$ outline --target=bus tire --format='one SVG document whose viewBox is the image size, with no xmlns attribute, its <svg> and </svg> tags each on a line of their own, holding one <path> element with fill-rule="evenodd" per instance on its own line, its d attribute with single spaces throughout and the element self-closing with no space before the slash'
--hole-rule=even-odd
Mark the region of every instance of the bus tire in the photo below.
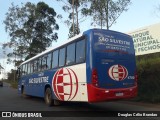
<svg viewBox="0 0 160 120">
<path fill-rule="evenodd" d="M 28 97 L 27 96 L 24 91 L 24 86 L 22 86 L 21 91 L 21 96 L 24 98 Z"/>
<path fill-rule="evenodd" d="M 52 106 L 53 104 L 52 96 L 52 92 L 50 88 L 48 87 L 45 91 L 45 95 L 44 100 L 45 98 L 45 102 L 48 106 Z"/>
</svg>

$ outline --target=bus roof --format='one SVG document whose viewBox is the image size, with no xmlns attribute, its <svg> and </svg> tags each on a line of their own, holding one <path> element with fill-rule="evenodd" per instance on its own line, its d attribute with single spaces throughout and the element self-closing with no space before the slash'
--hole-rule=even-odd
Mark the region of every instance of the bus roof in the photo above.
<svg viewBox="0 0 160 120">
<path fill-rule="evenodd" d="M 48 53 L 53 50 L 66 44 L 79 38 L 83 36 L 83 34 L 79 34 L 67 40 L 61 44 L 55 47 L 51 47 L 48 49 L 44 51 L 29 59 L 21 63 L 20 66 L 24 64 L 37 58 L 41 56 L 46 54 L 47 53 Z"/>
</svg>

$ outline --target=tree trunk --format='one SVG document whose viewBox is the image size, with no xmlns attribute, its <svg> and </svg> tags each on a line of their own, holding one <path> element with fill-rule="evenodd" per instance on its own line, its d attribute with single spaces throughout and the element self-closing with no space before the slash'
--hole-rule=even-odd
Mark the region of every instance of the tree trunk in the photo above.
<svg viewBox="0 0 160 120">
<path fill-rule="evenodd" d="M 72 7 L 73 13 L 72 11 L 73 23 L 73 37 L 75 35 L 75 31 L 74 28 L 75 30 L 74 25 L 74 0 L 72 0 Z"/>
<path fill-rule="evenodd" d="M 76 21 L 77 19 L 76 24 L 77 28 L 76 26 L 77 30 L 76 34 L 78 34 L 79 23 L 78 18 L 78 6 L 76 4 Z"/>
<path fill-rule="evenodd" d="M 107 2 L 107 7 L 106 16 L 107 20 L 106 18 L 107 28 L 107 30 L 109 30 L 109 26 L 108 19 L 109 21 L 108 16 L 108 11 L 109 7 L 108 9 L 109 4 L 109 0 L 107 0 L 106 4 Z"/>
</svg>

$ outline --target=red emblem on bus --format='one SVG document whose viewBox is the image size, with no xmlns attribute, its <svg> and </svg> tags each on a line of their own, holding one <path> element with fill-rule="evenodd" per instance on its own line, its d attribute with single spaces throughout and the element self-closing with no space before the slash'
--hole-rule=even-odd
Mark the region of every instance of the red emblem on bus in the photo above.
<svg viewBox="0 0 160 120">
<path fill-rule="evenodd" d="M 58 99 L 62 101 L 70 101 L 74 98 L 75 98 L 76 95 L 78 91 L 78 79 L 75 73 L 72 69 L 66 68 L 62 68 L 58 70 L 55 74 L 52 81 L 52 86 L 55 94 Z"/>
<path fill-rule="evenodd" d="M 127 70 L 124 66 L 120 65 L 116 64 L 118 65 L 114 65 L 109 68 L 108 73 L 111 79 L 115 80 L 116 81 L 121 81 L 125 79 L 128 75 L 128 71 Z"/>
</svg>

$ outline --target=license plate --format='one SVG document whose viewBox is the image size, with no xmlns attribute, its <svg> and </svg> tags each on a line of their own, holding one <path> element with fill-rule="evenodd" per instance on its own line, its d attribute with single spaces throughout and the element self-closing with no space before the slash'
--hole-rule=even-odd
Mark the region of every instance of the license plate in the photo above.
<svg viewBox="0 0 160 120">
<path fill-rule="evenodd" d="M 114 95 L 119 96 L 123 96 L 125 94 L 121 93 L 117 93 Z"/>
</svg>

